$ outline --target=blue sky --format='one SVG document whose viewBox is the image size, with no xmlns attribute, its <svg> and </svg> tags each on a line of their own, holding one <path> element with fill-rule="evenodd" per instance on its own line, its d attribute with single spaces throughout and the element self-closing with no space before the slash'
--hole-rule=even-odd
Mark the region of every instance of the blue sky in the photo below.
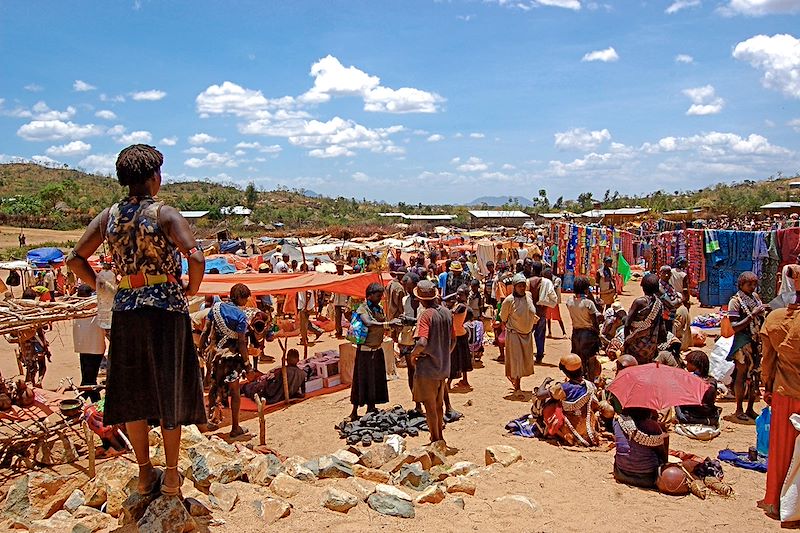
<svg viewBox="0 0 800 533">
<path fill-rule="evenodd" d="M 164 175 L 168 180 L 207 179 L 270 188 L 307 188 L 326 195 L 418 203 L 460 203 L 484 195 L 534 196 L 544 187 L 552 200 L 589 191 L 601 197 L 606 189 L 626 193 L 695 189 L 711 183 L 797 173 L 800 163 L 800 0 L 587 1 L 583 0 L 231 2 L 138 0 L 105 2 L 73 1 L 12 2 L 0 1 L 0 162 L 20 158 L 62 163 L 100 173 L 112 173 L 117 151 L 134 141 L 156 145 L 165 155 Z"/>
</svg>

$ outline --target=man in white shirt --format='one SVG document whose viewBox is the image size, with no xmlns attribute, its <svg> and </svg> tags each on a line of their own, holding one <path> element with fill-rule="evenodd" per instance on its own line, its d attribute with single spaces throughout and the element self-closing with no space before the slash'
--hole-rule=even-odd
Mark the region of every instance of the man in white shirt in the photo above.
<svg viewBox="0 0 800 533">
<path fill-rule="evenodd" d="M 541 262 L 529 260 L 525 262 L 525 274 L 528 278 L 528 289 L 532 296 L 536 309 L 537 314 L 540 318 L 535 327 L 534 332 L 534 337 L 537 351 L 535 359 L 537 363 L 541 363 L 543 359 L 546 334 L 546 329 L 545 308 L 550 307 L 554 307 L 559 303 L 553 282 L 549 279 L 542 277 L 542 270 L 543 266 Z"/>
<path fill-rule="evenodd" d="M 517 251 L 519 260 L 523 261 L 527 258 L 528 254 L 528 250 L 524 247 L 524 243 L 520 241 L 519 243 L 519 247 Z"/>
<path fill-rule="evenodd" d="M 301 345 L 309 345 L 308 336 L 309 328 L 315 335 L 315 342 L 324 332 L 310 321 L 310 314 L 315 311 L 316 303 L 314 291 L 301 291 L 297 293 L 297 311 L 300 323 L 299 325 L 301 340 Z"/>
<path fill-rule="evenodd" d="M 74 351 L 79 354 L 81 377 L 80 386 L 90 386 L 97 385 L 97 378 L 102 360 L 105 352 L 105 332 L 99 325 L 97 315 L 90 317 L 73 320 L 73 341 Z M 92 292 L 91 288 L 85 284 L 78 287 L 77 294 L 78 298 L 87 298 L 91 296 Z M 100 393 L 96 390 L 84 392 L 84 397 L 96 402 L 100 400 Z"/>
<path fill-rule="evenodd" d="M 289 267 L 289 263 L 290 257 L 288 253 L 283 253 L 280 261 L 276 263 L 276 264 L 273 270 L 274 273 L 287 273 L 290 271 Z"/>
<path fill-rule="evenodd" d="M 55 276 L 53 271 L 53 267 L 52 263 L 50 263 L 47 270 L 44 275 L 44 281 L 45 285 L 50 292 L 53 297 L 55 297 Z"/>
</svg>

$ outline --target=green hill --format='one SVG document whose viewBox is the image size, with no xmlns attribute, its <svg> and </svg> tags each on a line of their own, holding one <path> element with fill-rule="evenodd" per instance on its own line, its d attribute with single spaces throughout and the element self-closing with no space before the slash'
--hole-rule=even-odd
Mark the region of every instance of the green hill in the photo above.
<svg viewBox="0 0 800 533">
<path fill-rule="evenodd" d="M 387 226 L 387 220 L 378 216 L 379 212 L 396 211 L 412 214 L 450 213 L 458 215 L 457 224 L 468 223 L 467 207 L 450 205 L 438 206 L 397 204 L 342 198 L 331 198 L 307 195 L 301 190 L 258 191 L 252 185 L 243 190 L 235 186 L 207 181 L 165 183 L 158 197 L 182 210 L 209 210 L 209 216 L 199 224 L 201 228 L 211 229 L 222 223 L 221 208 L 225 206 L 244 205 L 253 208 L 252 222 L 283 223 L 287 229 L 314 232 L 325 231 L 341 235 L 370 233 Z M 0 224 L 61 229 L 83 228 L 99 211 L 124 195 L 124 189 L 112 178 L 93 175 L 69 168 L 51 168 L 29 163 L 0 164 Z M 694 191 L 658 191 L 642 196 L 623 195 L 616 191 L 606 191 L 602 197 L 596 197 L 591 193 L 581 193 L 575 200 L 560 198 L 552 202 L 543 188 L 533 200 L 533 207 L 523 208 L 530 213 L 558 210 L 584 211 L 590 209 L 595 202 L 600 202 L 605 209 L 637 205 L 650 208 L 656 214 L 672 209 L 702 207 L 710 209 L 712 213 L 738 216 L 757 211 L 764 203 L 791 199 L 790 182 L 798 179 L 779 176 L 759 181 L 748 181 L 720 184 Z M 224 223 L 243 234 L 247 233 L 240 220 L 228 219 Z M 478 207 L 522 208 L 517 202 L 500 206 L 483 205 Z"/>
</svg>

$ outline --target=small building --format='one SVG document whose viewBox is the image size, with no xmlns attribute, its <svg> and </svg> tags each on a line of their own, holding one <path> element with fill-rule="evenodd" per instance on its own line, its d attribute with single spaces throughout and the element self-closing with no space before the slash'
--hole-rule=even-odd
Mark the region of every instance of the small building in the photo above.
<svg viewBox="0 0 800 533">
<path fill-rule="evenodd" d="M 698 219 L 703 219 L 707 218 L 708 210 L 699 206 L 698 208 L 682 209 L 671 210 L 663 212 L 662 215 L 664 219 L 672 221 L 688 221 Z"/>
<path fill-rule="evenodd" d="M 230 207 L 222 207 L 219 212 L 224 216 L 242 216 L 246 217 L 252 215 L 252 210 L 240 205 Z"/>
<path fill-rule="evenodd" d="M 541 213 L 534 214 L 534 218 L 538 221 L 543 223 L 547 222 L 556 221 L 565 221 L 580 217 L 578 214 L 567 211 L 561 211 L 563 212 Z"/>
<path fill-rule="evenodd" d="M 450 222 L 457 218 L 457 215 L 447 214 L 407 214 L 394 212 L 392 213 L 378 213 L 379 216 L 385 218 L 398 218 L 408 222 L 416 222 L 433 223 Z"/>
<path fill-rule="evenodd" d="M 195 223 L 200 220 L 204 218 L 209 214 L 209 210 L 201 211 L 180 211 L 180 213 L 187 221 L 191 223 Z"/>
<path fill-rule="evenodd" d="M 504 211 L 476 210 L 470 210 L 471 224 L 473 227 L 488 226 L 508 226 L 517 227 L 522 225 L 531 218 L 528 214 L 518 210 Z"/>
<path fill-rule="evenodd" d="M 580 214 L 580 218 L 596 221 L 611 226 L 631 222 L 644 215 L 650 212 L 649 208 L 635 207 L 628 207 L 616 209 L 593 209 Z"/>
<path fill-rule="evenodd" d="M 800 202 L 782 201 L 777 201 L 761 206 L 761 210 L 770 215 L 779 215 L 800 214 Z"/>
</svg>

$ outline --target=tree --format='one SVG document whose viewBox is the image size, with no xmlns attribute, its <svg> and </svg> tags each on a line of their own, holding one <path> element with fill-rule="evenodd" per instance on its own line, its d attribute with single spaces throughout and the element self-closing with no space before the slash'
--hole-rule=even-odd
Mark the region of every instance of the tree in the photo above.
<svg viewBox="0 0 800 533">
<path fill-rule="evenodd" d="M 564 208 L 563 207 L 564 201 L 563 196 L 559 196 L 555 202 L 552 207 L 556 210 L 560 210 Z"/>
<path fill-rule="evenodd" d="M 581 209 L 585 211 L 593 209 L 594 200 L 592 192 L 586 192 L 578 195 L 577 201 Z"/>
<path fill-rule="evenodd" d="M 255 186 L 253 182 L 249 182 L 247 186 L 245 191 L 246 203 L 248 208 L 252 210 L 255 206 L 257 202 L 258 198 L 258 194 Z"/>
</svg>

